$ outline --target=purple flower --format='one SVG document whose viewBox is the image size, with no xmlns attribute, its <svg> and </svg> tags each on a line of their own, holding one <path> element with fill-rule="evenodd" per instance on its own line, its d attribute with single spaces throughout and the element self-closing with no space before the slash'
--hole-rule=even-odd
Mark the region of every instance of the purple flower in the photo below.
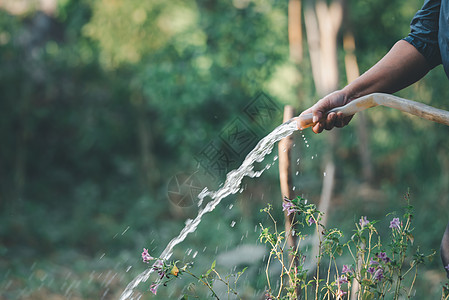
<svg viewBox="0 0 449 300">
<path fill-rule="evenodd" d="M 149 251 L 145 248 L 143 248 L 142 257 L 143 262 L 147 263 L 152 260 L 155 259 L 147 252 Z"/>
<path fill-rule="evenodd" d="M 376 261 L 372 259 L 374 258 L 371 258 L 370 261 L 370 265 L 376 265 L 379 263 Z"/>
<path fill-rule="evenodd" d="M 345 274 L 346 273 L 350 273 L 351 272 L 350 268 L 346 265 L 343 265 L 342 269 L 342 273 Z"/>
<path fill-rule="evenodd" d="M 340 290 L 336 292 L 337 299 L 343 298 L 342 297 L 346 294 L 348 293 Z"/>
<path fill-rule="evenodd" d="M 157 290 L 159 286 L 159 284 L 157 284 L 153 283 L 150 287 L 150 291 L 155 295 L 157 294 Z"/>
<path fill-rule="evenodd" d="M 340 285 L 346 283 L 348 283 L 347 277 L 344 275 L 343 275 L 337 279 L 337 284 Z"/>
<path fill-rule="evenodd" d="M 366 216 L 362 216 L 359 221 L 359 224 L 362 228 L 369 224 L 369 219 L 368 221 Z"/>
<path fill-rule="evenodd" d="M 314 217 L 310 217 L 308 220 L 309 226 L 313 224 L 314 223 L 316 223 L 314 219 L 312 218 Z"/>
<path fill-rule="evenodd" d="M 449 264 L 443 268 L 447 269 L 445 270 L 449 272 Z"/>
<path fill-rule="evenodd" d="M 390 224 L 389 228 L 394 229 L 399 229 L 400 227 L 400 222 L 399 218 L 393 218 L 393 219 L 390 223 Z"/>
<path fill-rule="evenodd" d="M 165 272 L 163 266 L 163 262 L 160 260 L 158 260 L 158 261 L 154 263 L 153 268 L 154 270 L 158 272 L 158 274 L 160 277 L 161 280 L 165 275 Z"/>
<path fill-rule="evenodd" d="M 274 297 L 269 293 L 267 293 L 263 296 L 265 296 L 264 300 L 274 300 Z"/>
<path fill-rule="evenodd" d="M 369 267 L 367 271 L 368 273 L 373 274 L 375 272 L 375 268 L 373 267 Z"/>
<path fill-rule="evenodd" d="M 378 268 L 374 274 L 374 276 L 373 274 L 374 279 L 379 281 L 384 277 L 383 273 L 383 269 L 382 268 Z"/>
<path fill-rule="evenodd" d="M 289 215 L 297 210 L 294 208 L 294 204 L 289 200 L 290 199 L 284 198 L 284 201 L 282 205 L 283 209 L 283 211 L 287 210 L 287 215 Z"/>
<path fill-rule="evenodd" d="M 385 263 L 389 263 L 391 261 L 389 257 L 387 256 L 385 252 L 381 252 L 375 255 Z"/>
</svg>

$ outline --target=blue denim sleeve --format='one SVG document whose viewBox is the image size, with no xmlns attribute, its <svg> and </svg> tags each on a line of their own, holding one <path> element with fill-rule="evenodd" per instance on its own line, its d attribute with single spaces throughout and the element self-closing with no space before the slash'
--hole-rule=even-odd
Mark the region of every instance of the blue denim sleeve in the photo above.
<svg viewBox="0 0 449 300">
<path fill-rule="evenodd" d="M 439 19 L 440 11 L 440 6 L 441 0 L 426 0 L 423 6 L 415 15 L 410 24 L 411 31 L 407 37 L 403 39 L 412 45 L 425 57 L 432 68 L 442 63 L 441 55 L 438 42 Z"/>
</svg>

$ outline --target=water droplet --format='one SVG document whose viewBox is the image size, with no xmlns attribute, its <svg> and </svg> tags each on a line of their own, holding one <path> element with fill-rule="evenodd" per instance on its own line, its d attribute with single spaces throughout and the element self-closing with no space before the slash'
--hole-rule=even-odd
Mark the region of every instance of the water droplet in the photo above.
<svg viewBox="0 0 449 300">
<path fill-rule="evenodd" d="M 192 256 L 192 258 L 195 258 L 197 256 L 198 252 L 197 250 Z"/>
<path fill-rule="evenodd" d="M 323 176 L 325 177 L 326 176 L 326 172 L 323 172 Z"/>
<path fill-rule="evenodd" d="M 278 158 L 277 154 L 273 159 L 273 161 L 276 161 Z"/>
<path fill-rule="evenodd" d="M 230 225 L 232 227 L 234 227 L 236 223 L 235 221 L 232 221 Z"/>
<path fill-rule="evenodd" d="M 294 186 L 293 185 L 292 190 L 295 191 L 296 187 Z"/>
<path fill-rule="evenodd" d="M 312 156 L 311 158 L 313 161 L 314 157 L 314 156 Z"/>
<path fill-rule="evenodd" d="M 123 235 L 129 230 L 130 226 L 126 226 L 128 227 L 123 231 L 121 235 Z"/>
<path fill-rule="evenodd" d="M 104 292 L 101 298 L 101 299 L 105 299 L 105 297 L 109 291 L 109 288 L 107 288 Z M 66 291 L 66 293 L 71 290 L 69 289 Z"/>
<path fill-rule="evenodd" d="M 309 147 L 308 143 L 306 146 L 307 147 Z"/>
<path fill-rule="evenodd" d="M 131 265 L 126 268 L 126 272 L 127 272 L 133 267 Z"/>
<path fill-rule="evenodd" d="M 231 210 L 233 208 L 233 204 L 230 204 L 229 206 L 229 210 Z"/>
<path fill-rule="evenodd" d="M 299 170 L 298 172 L 297 170 L 295 174 L 298 175 L 299 174 Z"/>
</svg>

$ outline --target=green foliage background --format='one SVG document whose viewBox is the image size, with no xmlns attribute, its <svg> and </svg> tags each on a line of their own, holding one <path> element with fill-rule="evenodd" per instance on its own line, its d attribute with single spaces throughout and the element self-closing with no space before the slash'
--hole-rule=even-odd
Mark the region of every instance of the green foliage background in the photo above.
<svg viewBox="0 0 449 300">
<path fill-rule="evenodd" d="M 46 299 L 50 294 L 83 299 L 116 298 L 128 282 L 145 267 L 138 261 L 141 248 L 148 247 L 155 256 L 182 227 L 186 218 L 195 216 L 195 208 L 178 208 L 167 199 L 167 182 L 178 172 L 194 173 L 197 169 L 196 155 L 237 116 L 242 116 L 244 107 L 262 91 L 280 106 L 293 104 L 299 112 L 317 101 L 307 55 L 298 67 L 289 61 L 287 27 L 287 1 L 214 1 L 60 0 L 55 14 L 49 16 L 31 7 L 28 12 L 17 15 L 0 9 L 0 270 L 0 299 Z M 375 179 L 369 186 L 362 181 L 357 149 L 356 119 L 340 133 L 340 143 L 334 151 L 337 159 L 337 181 L 329 224 L 347 229 L 364 214 L 370 219 L 383 219 L 387 213 L 400 207 L 402 195 L 410 188 L 416 212 L 415 240 L 424 250 L 437 248 L 448 218 L 449 184 L 448 128 L 383 108 L 366 112 Z M 196 233 L 175 250 L 175 256 L 182 259 L 190 249 L 200 253 L 196 259 L 199 270 L 213 261 L 216 255 L 243 243 L 256 244 L 257 233 L 254 227 L 263 217 L 256 212 L 268 202 L 274 203 L 281 221 L 277 163 L 260 178 L 246 181 L 243 192 L 224 201 L 217 211 L 206 217 Z M 422 1 L 347 0 L 348 16 L 357 45 L 356 53 L 361 71 L 367 70 L 399 39 L 408 34 L 408 23 Z M 326 133 L 318 136 L 306 130 L 303 134 L 310 147 L 305 147 L 301 133 L 296 134 L 295 160 L 300 159 L 294 170 L 296 191 L 312 201 L 318 201 L 323 175 L 322 157 L 326 146 Z M 449 110 L 448 82 L 441 67 L 437 67 L 426 78 L 398 95 Z M 444 276 L 437 258 L 421 275 L 416 297 L 430 292 L 437 296 Z M 256 264 L 248 276 L 254 281 L 243 289 L 249 295 L 263 291 L 264 281 L 258 277 Z M 162 300 L 180 294 L 182 286 L 159 292 Z M 345 84 L 342 46 L 339 42 L 341 86 Z M 202 177 L 203 185 L 217 186 L 222 178 L 212 180 Z M 222 266 L 225 273 L 235 266 Z M 273 162 L 274 153 L 266 162 Z"/>
</svg>

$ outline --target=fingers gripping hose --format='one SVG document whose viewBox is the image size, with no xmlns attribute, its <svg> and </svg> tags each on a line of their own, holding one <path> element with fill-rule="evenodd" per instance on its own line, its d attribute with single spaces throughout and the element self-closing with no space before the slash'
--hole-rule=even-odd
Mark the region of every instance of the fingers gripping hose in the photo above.
<svg viewBox="0 0 449 300">
<path fill-rule="evenodd" d="M 327 113 L 336 112 L 334 113 L 342 112 L 344 116 L 350 116 L 365 109 L 381 105 L 384 106 L 397 109 L 431 121 L 441 123 L 449 126 L 449 112 L 444 110 L 439 109 L 414 101 L 387 94 L 379 93 L 372 93 L 374 94 L 367 95 L 354 100 L 344 106 L 332 109 Z M 312 120 L 313 114 L 308 114 L 297 116 L 298 129 L 304 129 L 313 126 L 314 124 Z"/>
</svg>

